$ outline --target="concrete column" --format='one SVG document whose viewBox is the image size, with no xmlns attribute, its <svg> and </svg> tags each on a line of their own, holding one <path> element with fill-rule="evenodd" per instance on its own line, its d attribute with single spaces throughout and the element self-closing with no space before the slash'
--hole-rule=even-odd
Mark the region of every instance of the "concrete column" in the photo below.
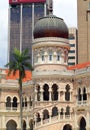
<svg viewBox="0 0 90 130">
<path fill-rule="evenodd" d="M 5 120 L 5 115 L 3 115 L 2 118 L 2 125 L 1 123 L 3 129 L 4 128 L 6 127 Z"/>
<path fill-rule="evenodd" d="M 89 116 L 89 112 L 87 112 L 87 122 L 86 120 L 87 124 L 87 128 L 89 128 L 89 123 L 90 125 L 89 120 L 90 122 L 89 118 L 90 114 Z"/>
<path fill-rule="evenodd" d="M 27 129 L 30 129 L 29 124 L 29 120 L 27 115 Z"/>
<path fill-rule="evenodd" d="M 70 102 L 72 99 L 72 91 L 70 91 Z"/>
<path fill-rule="evenodd" d="M 43 101 L 43 90 L 42 85 L 40 89 L 41 94 L 40 101 Z"/>
<path fill-rule="evenodd" d="M 52 94 L 51 85 L 49 85 L 49 86 L 49 100 L 50 102 L 52 100 L 51 95 L 52 97 L 51 92 Z"/>
<path fill-rule="evenodd" d="M 50 111 L 49 114 L 49 123 L 53 122 L 52 121 L 51 117 L 52 115 L 52 111 Z"/>
<path fill-rule="evenodd" d="M 63 119 L 64 121 L 66 117 L 65 116 L 65 112 L 62 113 L 64 113 L 63 115 Z"/>
<path fill-rule="evenodd" d="M 75 118 L 74 117 L 75 123 L 74 121 L 75 125 L 76 127 L 77 125 L 77 116 L 76 111 L 74 112 Z"/>
<path fill-rule="evenodd" d="M 41 127 L 43 124 L 43 114 L 40 114 L 41 120 Z"/>
<path fill-rule="evenodd" d="M 37 91 L 35 87 L 35 101 L 37 101 Z"/>
<path fill-rule="evenodd" d="M 63 101 L 65 101 L 65 91 L 63 91 Z"/>
</svg>

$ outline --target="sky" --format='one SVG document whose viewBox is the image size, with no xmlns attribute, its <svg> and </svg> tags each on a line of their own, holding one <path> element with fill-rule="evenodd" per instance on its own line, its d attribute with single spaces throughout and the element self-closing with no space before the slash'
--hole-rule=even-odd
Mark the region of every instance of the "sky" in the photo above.
<svg viewBox="0 0 90 130">
<path fill-rule="evenodd" d="M 63 18 L 68 27 L 77 27 L 77 0 L 53 0 L 53 6 L 54 10 L 53 11 L 54 15 L 59 16 L 57 17 Z M 7 50 L 8 46 L 7 48 L 8 44 L 8 0 L 1 0 L 0 3 L 0 68 L 3 68 L 4 66 L 7 62 L 7 58 L 8 50 L 7 52 L 8 48 Z"/>
</svg>

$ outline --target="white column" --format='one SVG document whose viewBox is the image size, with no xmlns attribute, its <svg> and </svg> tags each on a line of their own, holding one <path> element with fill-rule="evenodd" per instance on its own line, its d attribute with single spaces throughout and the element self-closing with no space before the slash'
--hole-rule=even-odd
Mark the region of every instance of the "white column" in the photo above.
<svg viewBox="0 0 90 130">
<path fill-rule="evenodd" d="M 90 121 L 89 116 L 89 112 L 87 110 L 87 126 L 88 128 L 90 123 L 88 122 Z"/>
<path fill-rule="evenodd" d="M 51 85 L 49 85 L 49 101 L 53 100 L 51 98 L 52 94 L 51 96 L 52 89 L 51 91 Z"/>
<path fill-rule="evenodd" d="M 60 120 L 60 113 L 61 107 L 58 111 L 58 120 Z"/>
<path fill-rule="evenodd" d="M 6 128 L 5 119 L 5 115 L 2 116 L 2 122 L 1 120 L 2 124 L 1 122 L 2 128 Z"/>
<path fill-rule="evenodd" d="M 35 101 L 37 101 L 37 91 L 35 86 Z"/>
<path fill-rule="evenodd" d="M 52 121 L 51 119 L 52 113 L 52 111 L 50 111 L 49 114 L 49 123 L 53 122 Z"/>
<path fill-rule="evenodd" d="M 28 111 L 30 107 L 30 102 L 28 96 L 27 98 L 27 107 Z"/>
<path fill-rule="evenodd" d="M 29 126 L 29 120 L 27 115 L 27 129 L 31 128 Z"/>
<path fill-rule="evenodd" d="M 40 101 L 43 101 L 43 89 L 40 85 L 41 88 L 40 89 L 41 94 Z"/>
<path fill-rule="evenodd" d="M 81 104 L 83 104 L 83 92 L 81 90 Z"/>
<path fill-rule="evenodd" d="M 66 116 L 65 118 L 65 112 L 63 112 L 63 118 L 65 121 Z"/>
<path fill-rule="evenodd" d="M 65 91 L 63 91 L 63 101 L 65 101 Z"/>
<path fill-rule="evenodd" d="M 43 114 L 40 114 L 41 120 L 41 127 L 43 124 Z"/>
<path fill-rule="evenodd" d="M 77 127 L 77 119 L 76 110 L 75 113 L 75 127 Z"/>
</svg>

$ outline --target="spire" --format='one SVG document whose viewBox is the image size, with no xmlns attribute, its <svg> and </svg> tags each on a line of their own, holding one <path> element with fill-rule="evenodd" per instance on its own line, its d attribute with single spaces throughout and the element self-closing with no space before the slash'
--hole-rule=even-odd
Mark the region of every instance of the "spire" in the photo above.
<svg viewBox="0 0 90 130">
<path fill-rule="evenodd" d="M 47 0 L 47 2 L 48 14 L 52 14 L 53 12 L 53 0 Z"/>
</svg>

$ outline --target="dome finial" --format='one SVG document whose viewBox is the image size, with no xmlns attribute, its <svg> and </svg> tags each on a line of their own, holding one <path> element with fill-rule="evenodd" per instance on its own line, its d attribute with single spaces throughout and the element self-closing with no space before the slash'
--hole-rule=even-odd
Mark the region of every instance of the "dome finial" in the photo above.
<svg viewBox="0 0 90 130">
<path fill-rule="evenodd" d="M 48 13 L 48 14 L 52 14 L 53 12 L 53 0 L 47 0 Z"/>
</svg>

